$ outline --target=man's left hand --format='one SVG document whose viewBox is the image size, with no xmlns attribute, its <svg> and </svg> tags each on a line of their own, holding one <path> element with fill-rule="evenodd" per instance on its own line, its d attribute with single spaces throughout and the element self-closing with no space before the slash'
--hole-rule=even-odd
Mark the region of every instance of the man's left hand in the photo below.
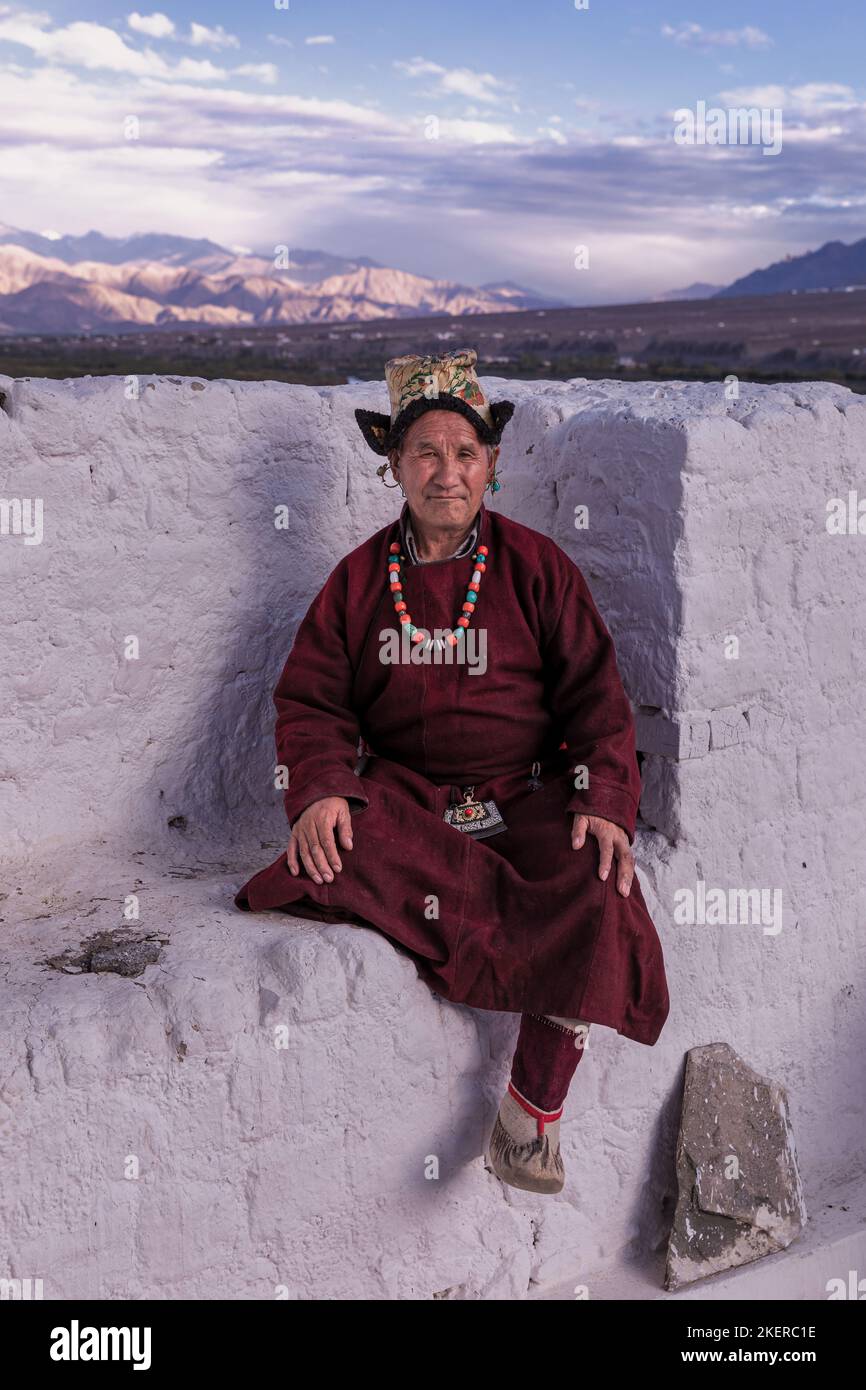
<svg viewBox="0 0 866 1390">
<path fill-rule="evenodd" d="M 590 815 L 574 814 L 571 847 L 578 849 L 584 846 L 587 830 L 598 840 L 600 850 L 599 877 L 603 880 L 607 879 L 614 857 L 617 861 L 617 889 L 624 897 L 629 895 L 635 869 L 635 862 L 626 832 L 618 825 L 603 818 Z"/>
</svg>

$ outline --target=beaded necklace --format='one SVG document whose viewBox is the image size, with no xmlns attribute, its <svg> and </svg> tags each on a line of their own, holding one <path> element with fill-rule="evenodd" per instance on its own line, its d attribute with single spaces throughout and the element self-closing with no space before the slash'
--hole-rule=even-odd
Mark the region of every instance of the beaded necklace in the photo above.
<svg viewBox="0 0 866 1390">
<path fill-rule="evenodd" d="M 403 598 L 400 575 L 401 563 L 406 559 L 398 542 L 392 542 L 389 547 L 388 580 L 395 610 L 401 624 L 405 625 L 411 641 L 415 643 L 424 642 L 425 648 L 443 650 L 446 644 L 456 647 L 459 637 L 464 634 L 470 623 L 475 607 L 482 577 L 489 562 L 489 547 L 480 544 L 472 558 L 474 568 L 462 607 L 462 613 L 453 629 L 448 629 L 443 637 L 435 639 L 431 636 L 425 641 L 425 633 L 413 624 L 406 603 Z"/>
</svg>

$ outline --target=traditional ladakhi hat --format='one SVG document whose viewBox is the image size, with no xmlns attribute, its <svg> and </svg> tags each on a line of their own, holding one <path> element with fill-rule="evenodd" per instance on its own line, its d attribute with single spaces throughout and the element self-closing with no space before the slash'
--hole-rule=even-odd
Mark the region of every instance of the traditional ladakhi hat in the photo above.
<svg viewBox="0 0 866 1390">
<path fill-rule="evenodd" d="M 477 355 L 474 349 L 467 348 L 435 356 L 406 355 L 389 360 L 384 366 L 391 407 L 390 416 L 366 409 L 355 409 L 355 416 L 367 442 L 376 453 L 384 455 L 397 446 L 403 433 L 421 414 L 430 409 L 449 409 L 460 413 L 473 424 L 483 443 L 499 445 L 504 427 L 514 412 L 515 404 L 507 399 L 489 403 L 478 381 L 475 370 Z"/>
</svg>

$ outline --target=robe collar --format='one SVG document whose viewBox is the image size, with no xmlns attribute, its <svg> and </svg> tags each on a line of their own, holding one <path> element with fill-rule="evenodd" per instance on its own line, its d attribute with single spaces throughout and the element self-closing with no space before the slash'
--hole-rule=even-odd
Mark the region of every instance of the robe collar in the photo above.
<svg viewBox="0 0 866 1390">
<path fill-rule="evenodd" d="M 487 523 L 487 511 L 482 500 L 472 529 L 456 551 L 443 559 L 463 558 L 473 553 L 479 544 L 485 543 L 489 530 Z M 438 563 L 419 561 L 411 524 L 411 516 L 407 502 L 404 502 L 398 521 L 399 537 L 401 548 L 412 564 Z"/>
</svg>

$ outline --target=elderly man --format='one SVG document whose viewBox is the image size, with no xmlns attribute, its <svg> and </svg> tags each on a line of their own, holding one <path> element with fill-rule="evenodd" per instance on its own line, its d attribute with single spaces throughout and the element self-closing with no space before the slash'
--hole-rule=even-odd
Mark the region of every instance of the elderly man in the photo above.
<svg viewBox="0 0 866 1390">
<path fill-rule="evenodd" d="M 558 1193 L 565 1181 L 558 1134 L 563 1105 L 592 1022 L 647 1045 L 655 1044 L 670 1010 L 662 949 L 635 875 L 632 851 L 640 788 L 631 710 L 619 676 L 613 645 L 580 569 L 545 535 L 487 510 L 482 495 L 501 486 L 495 472 L 502 432 L 515 407 L 508 401 L 488 403 L 475 374 L 476 353 L 469 349 L 434 357 L 403 356 L 385 364 L 391 412 L 355 411 L 363 435 L 404 490 L 403 513 L 339 562 L 304 617 L 274 693 L 278 762 L 290 772 L 284 802 L 291 830 L 287 852 L 240 889 L 234 901 L 244 910 L 278 908 L 303 917 L 375 927 L 415 961 L 421 978 L 444 998 L 477 1008 L 521 1014 L 510 1079 L 488 1145 L 489 1164 L 502 1181 L 532 1192 Z"/>
</svg>

